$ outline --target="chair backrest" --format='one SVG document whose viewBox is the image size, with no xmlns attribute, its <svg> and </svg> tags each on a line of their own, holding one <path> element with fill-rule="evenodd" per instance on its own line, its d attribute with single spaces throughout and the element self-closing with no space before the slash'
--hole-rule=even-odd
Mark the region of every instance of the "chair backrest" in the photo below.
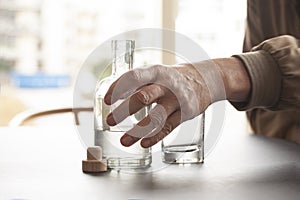
<svg viewBox="0 0 300 200">
<path fill-rule="evenodd" d="M 51 115 L 55 114 L 70 113 L 74 115 L 75 124 L 78 125 L 79 125 L 79 121 L 78 114 L 80 112 L 93 112 L 93 108 L 91 107 L 83 107 L 73 108 L 70 107 L 66 108 L 62 108 L 43 110 L 27 110 L 18 114 L 10 121 L 9 126 L 12 127 L 21 126 L 25 124 L 25 122 L 26 122 L 35 118 L 39 118 L 39 117 Z"/>
</svg>

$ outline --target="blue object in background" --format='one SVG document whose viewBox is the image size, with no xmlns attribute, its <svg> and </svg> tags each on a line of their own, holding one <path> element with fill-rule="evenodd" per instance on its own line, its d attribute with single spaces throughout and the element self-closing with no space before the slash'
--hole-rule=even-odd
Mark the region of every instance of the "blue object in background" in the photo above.
<svg viewBox="0 0 300 200">
<path fill-rule="evenodd" d="M 21 88 L 54 88 L 65 87 L 70 85 L 70 77 L 71 76 L 62 74 L 63 75 L 56 75 L 40 73 L 29 75 L 21 74 L 17 73 L 13 73 L 12 75 L 12 79 L 15 86 Z"/>
</svg>

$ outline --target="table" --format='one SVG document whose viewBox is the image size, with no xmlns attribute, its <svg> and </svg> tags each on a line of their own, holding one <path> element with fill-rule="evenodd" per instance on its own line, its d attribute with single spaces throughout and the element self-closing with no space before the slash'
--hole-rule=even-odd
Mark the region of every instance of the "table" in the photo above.
<svg viewBox="0 0 300 200">
<path fill-rule="evenodd" d="M 75 127 L 26 127 L 8 128 L 2 127 L 0 131 L 0 199 L 24 199 L 28 200 L 57 199 L 85 199 L 94 200 L 133 199 L 224 199 L 273 199 L 299 199 L 300 195 L 300 145 L 278 139 L 274 139 L 238 132 L 231 132 L 227 131 L 223 134 L 214 151 L 205 159 L 205 163 L 200 165 L 172 165 L 152 173 L 141 174 L 133 173 L 120 173 L 113 171 L 104 174 L 92 175 L 81 173 L 81 160 L 86 157 L 86 152 L 77 135 Z"/>
</svg>

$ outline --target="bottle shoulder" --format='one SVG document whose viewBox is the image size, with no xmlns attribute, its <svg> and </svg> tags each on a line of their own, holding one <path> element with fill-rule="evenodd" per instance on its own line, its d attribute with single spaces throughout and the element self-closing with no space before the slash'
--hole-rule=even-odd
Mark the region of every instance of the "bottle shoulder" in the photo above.
<svg viewBox="0 0 300 200">
<path fill-rule="evenodd" d="M 107 77 L 98 81 L 95 89 L 95 95 L 97 96 L 101 95 L 99 96 L 104 96 L 112 83 L 117 79 L 113 76 L 108 76 L 110 77 Z"/>
</svg>

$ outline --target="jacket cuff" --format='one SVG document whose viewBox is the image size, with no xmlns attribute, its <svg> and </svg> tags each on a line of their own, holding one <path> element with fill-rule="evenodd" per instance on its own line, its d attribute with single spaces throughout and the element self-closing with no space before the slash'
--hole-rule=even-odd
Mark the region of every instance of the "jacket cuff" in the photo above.
<svg viewBox="0 0 300 200">
<path fill-rule="evenodd" d="M 239 110 L 247 110 L 255 108 L 267 108 L 271 109 L 279 100 L 281 89 L 281 73 L 277 64 L 271 55 L 267 52 L 263 50 L 258 50 L 260 51 L 256 51 L 232 56 L 239 58 L 243 62 L 246 69 L 249 75 L 251 83 L 251 91 L 249 97 L 249 101 L 241 103 L 242 102 L 230 102 L 234 107 Z"/>
</svg>

